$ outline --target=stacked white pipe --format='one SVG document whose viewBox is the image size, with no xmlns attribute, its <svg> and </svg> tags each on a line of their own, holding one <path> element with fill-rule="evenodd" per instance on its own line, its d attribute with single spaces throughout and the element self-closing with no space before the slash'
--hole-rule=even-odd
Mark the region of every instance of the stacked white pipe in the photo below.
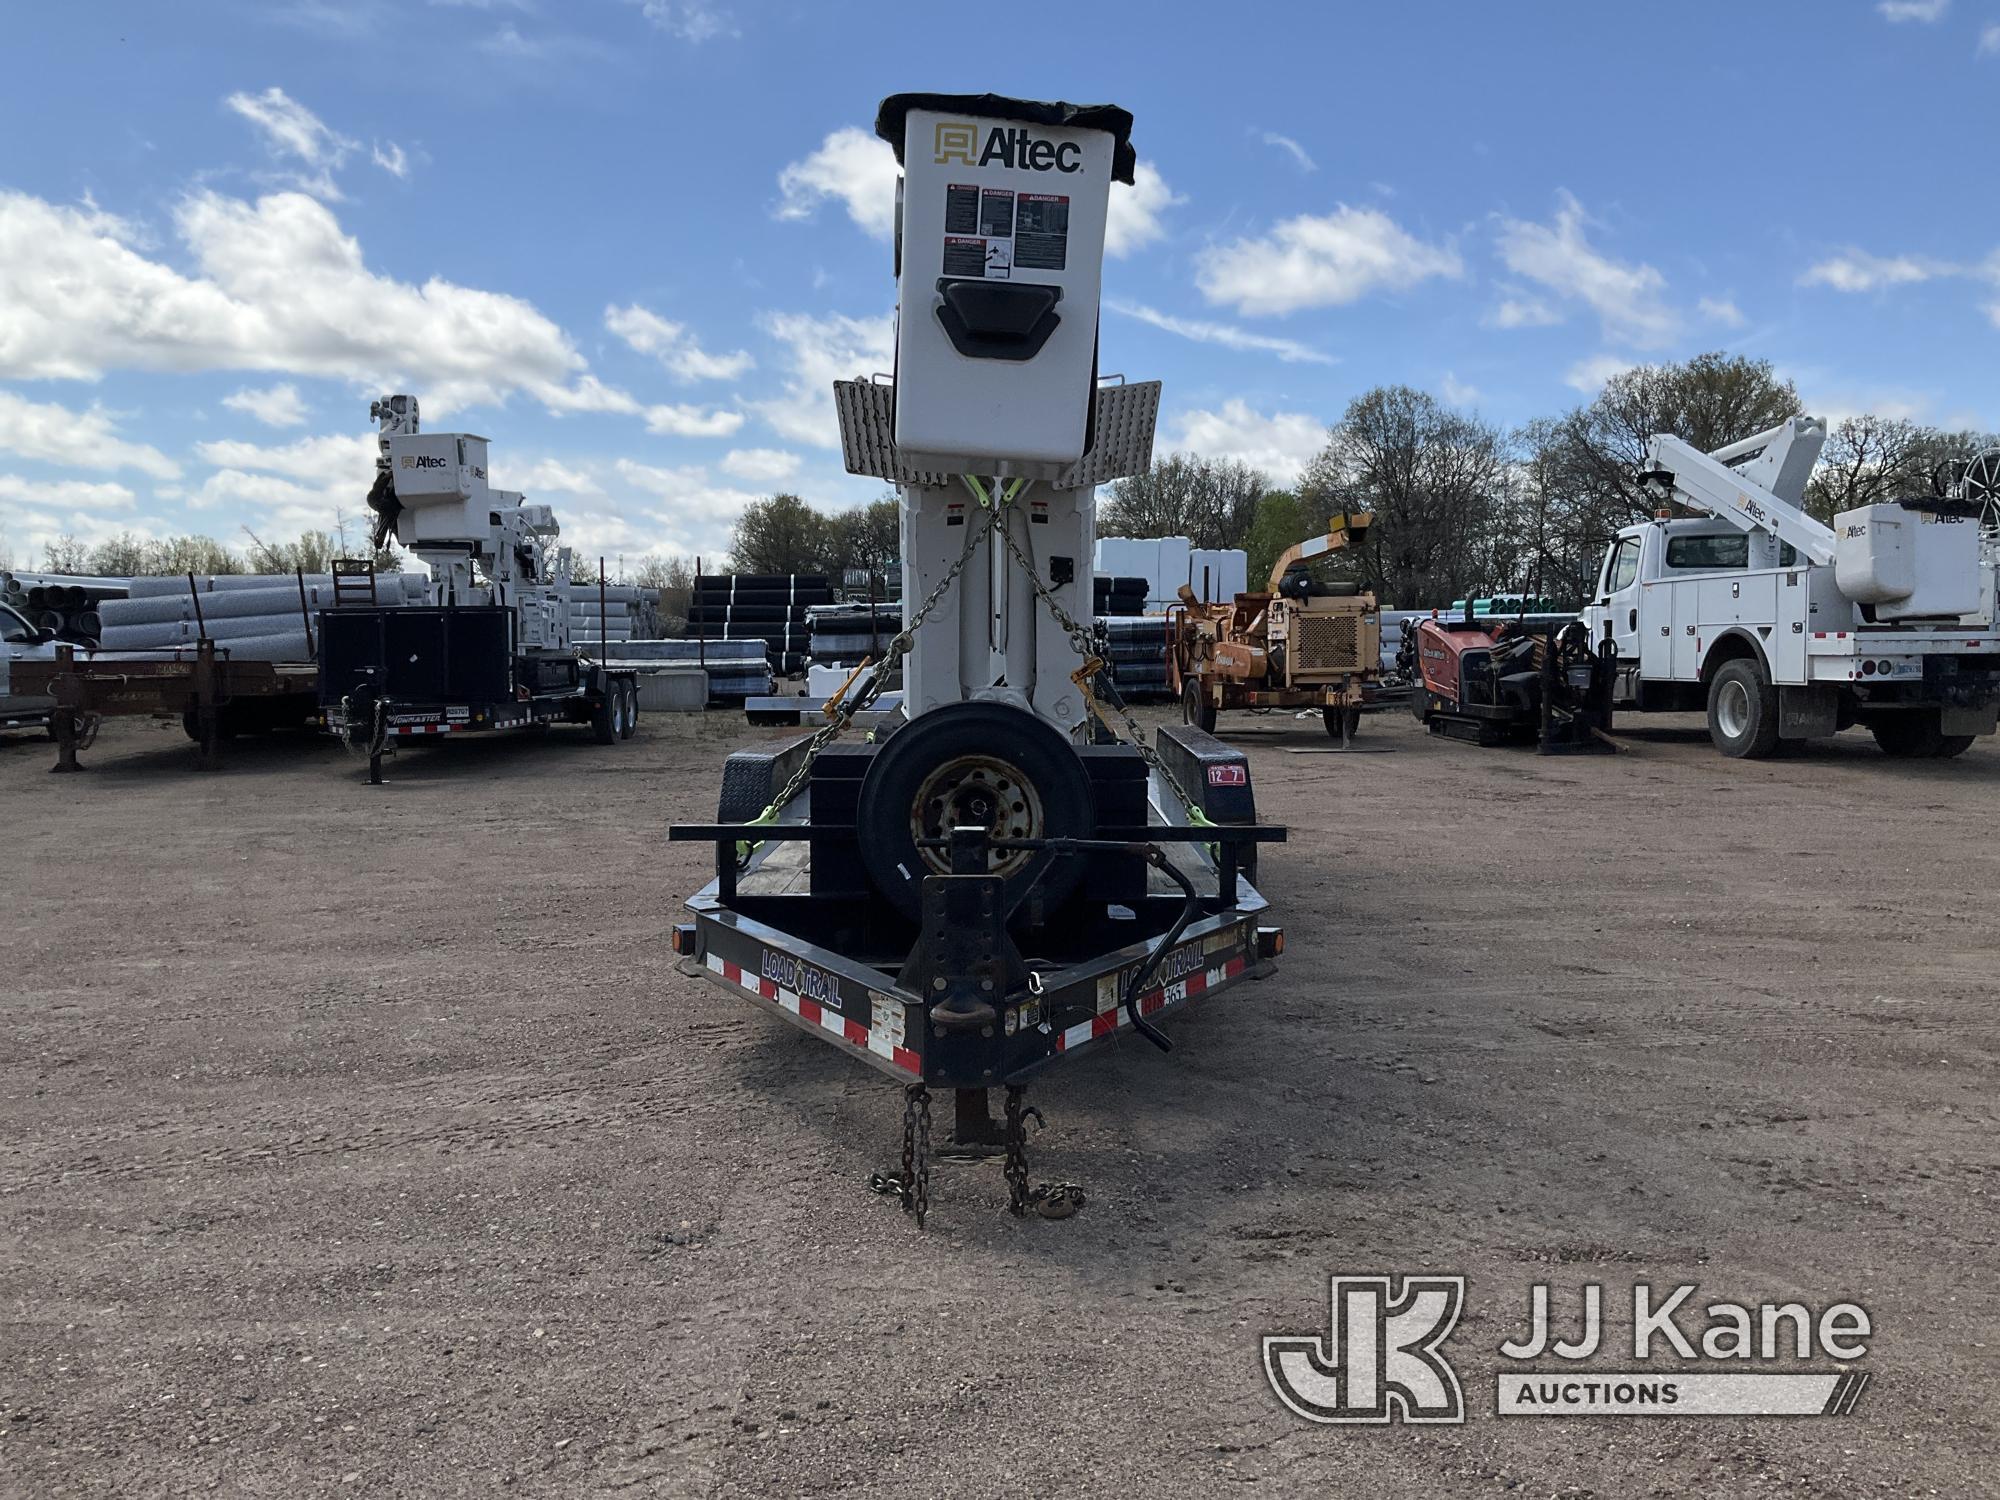
<svg viewBox="0 0 2000 1500">
<path fill-rule="evenodd" d="M 125 597 L 130 580 L 114 577 L 27 573 L 0 570 L 0 601 L 14 608 L 39 627 L 54 631 L 60 639 L 86 643 L 96 639 L 100 628 L 99 603 Z"/>
<path fill-rule="evenodd" d="M 313 660 L 319 611 L 336 607 L 332 575 L 245 574 L 241 575 L 196 575 L 191 589 L 187 576 L 134 578 L 128 599 L 107 601 L 98 609 L 103 625 L 99 648 L 107 652 L 144 652 L 192 647 L 205 636 L 235 660 L 303 662 Z M 373 604 L 385 607 L 430 603 L 430 582 L 426 574 L 406 573 L 377 576 Z"/>
<path fill-rule="evenodd" d="M 598 583 L 581 579 L 572 583 L 570 618 L 572 640 L 580 644 L 654 638 L 659 634 L 657 616 L 658 590 L 627 584 L 605 584 L 601 595 Z"/>
</svg>

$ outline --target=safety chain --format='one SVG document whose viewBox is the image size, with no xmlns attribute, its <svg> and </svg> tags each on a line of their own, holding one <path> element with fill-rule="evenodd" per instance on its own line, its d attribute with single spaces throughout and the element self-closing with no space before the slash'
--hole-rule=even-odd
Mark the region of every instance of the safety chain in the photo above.
<svg viewBox="0 0 2000 1500">
<path fill-rule="evenodd" d="M 1024 1104 L 1025 1085 L 1011 1084 L 1006 1087 L 1005 1124 L 1005 1158 L 1003 1170 L 1009 1189 L 1008 1212 L 1015 1217 L 1024 1217 L 1031 1208 L 1041 1217 L 1051 1219 L 1069 1218 L 1084 1206 L 1085 1196 L 1079 1185 L 1068 1181 L 1044 1182 L 1031 1189 L 1028 1185 L 1028 1167 L 1026 1151 L 1026 1122 L 1031 1117 L 1039 1128 L 1045 1123 L 1039 1109 Z"/>
<path fill-rule="evenodd" d="M 1010 1084 L 1006 1086 L 1005 1117 L 1005 1159 L 1003 1171 L 1009 1190 L 1008 1212 L 1017 1218 L 1024 1215 L 1028 1201 L 1028 1171 L 1025 1147 L 1025 1127 L 1023 1105 L 1024 1085 Z"/>
<path fill-rule="evenodd" d="M 967 537 L 958 559 L 952 564 L 897 634 L 890 639 L 881 659 L 853 693 L 840 698 L 833 717 L 812 735 L 801 763 L 769 805 L 749 822 L 753 824 L 771 824 L 809 782 L 814 764 L 823 750 L 847 730 L 853 719 L 875 700 L 912 646 L 916 631 L 964 570 L 980 540 L 993 529 L 1000 513 L 997 505 L 989 509 L 982 529 L 967 528 Z M 747 861 L 754 845 L 740 841 L 737 848 L 739 864 Z"/>
<path fill-rule="evenodd" d="M 923 1227 L 929 1205 L 928 1190 L 931 1117 L 928 1088 L 919 1083 L 908 1086 L 906 1093 L 901 1185 L 901 1194 L 904 1211 L 913 1215 L 919 1228 Z"/>
<path fill-rule="evenodd" d="M 923 1227 L 929 1205 L 928 1187 L 931 1119 L 927 1085 L 918 1083 L 907 1086 L 900 1174 L 872 1173 L 868 1185 L 876 1193 L 899 1198 L 905 1213 L 915 1216 L 919 1229 Z"/>
<path fill-rule="evenodd" d="M 1087 662 L 1095 656 L 1092 634 L 1066 611 L 1056 596 L 1043 582 L 1032 561 L 1018 543 L 1009 527 L 1003 524 L 998 529 L 1003 542 L 1021 568 L 1037 596 L 1043 601 L 1079 656 Z M 1190 824 L 1203 825 L 1210 821 L 1146 739 L 1144 733 L 1129 709 L 1119 704 L 1116 709 L 1129 735 L 1129 742 L 1145 764 L 1158 774 L 1179 800 Z M 1092 692 L 1084 691 L 1093 713 L 1104 723 L 1103 706 Z M 984 495 L 977 482 L 967 475 L 966 482 L 976 495 Z M 1001 507 L 995 505 L 994 514 L 998 519 Z M 1005 497 L 1010 503 L 1017 490 Z M 1118 730 L 1107 723 L 1115 737 Z"/>
</svg>

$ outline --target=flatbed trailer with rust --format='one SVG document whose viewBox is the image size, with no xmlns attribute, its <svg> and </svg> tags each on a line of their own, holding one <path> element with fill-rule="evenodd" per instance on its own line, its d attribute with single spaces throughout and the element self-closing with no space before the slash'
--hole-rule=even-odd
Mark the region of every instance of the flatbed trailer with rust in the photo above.
<svg viewBox="0 0 2000 1500">
<path fill-rule="evenodd" d="M 57 745 L 57 772 L 83 770 L 76 754 L 94 738 L 95 725 L 103 718 L 129 716 L 178 717 L 194 745 L 197 769 L 217 769 L 220 740 L 247 730 L 311 725 L 317 702 L 318 670 L 315 664 L 230 659 L 226 644 L 204 641 L 181 649 L 115 654 L 60 648 L 54 660 L 14 663 L 13 678 L 17 692 L 53 698 L 50 728 Z"/>
</svg>

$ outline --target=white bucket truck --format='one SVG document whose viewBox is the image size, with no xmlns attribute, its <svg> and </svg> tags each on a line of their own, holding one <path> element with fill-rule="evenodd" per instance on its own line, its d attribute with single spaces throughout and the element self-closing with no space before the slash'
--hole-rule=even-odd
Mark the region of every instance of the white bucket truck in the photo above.
<svg viewBox="0 0 2000 1500">
<path fill-rule="evenodd" d="M 1829 736 L 1857 723 L 1868 727 L 1885 753 L 1898 758 L 1954 757 L 1995 728 L 2000 692 L 2000 633 L 1994 629 L 1994 571 L 1981 546 L 1976 512 L 1947 498 L 1872 504 L 1840 514 L 1831 529 L 1801 508 L 1806 485 L 1826 435 L 1824 421 L 1797 418 L 1710 454 L 1664 434 L 1650 440 L 1642 475 L 1700 518 L 1657 520 L 1624 528 L 1607 549 L 1594 601 L 1583 611 L 1593 639 L 1611 639 L 1617 650 L 1616 706 L 1631 711 L 1705 711 L 1713 743 L 1732 758 L 1768 757 L 1785 742 Z"/>
</svg>

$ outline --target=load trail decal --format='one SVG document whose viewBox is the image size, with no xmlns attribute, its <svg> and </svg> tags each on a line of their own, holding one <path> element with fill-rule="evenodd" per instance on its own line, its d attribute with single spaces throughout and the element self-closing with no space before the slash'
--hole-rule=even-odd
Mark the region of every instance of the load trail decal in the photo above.
<svg viewBox="0 0 2000 1500">
<path fill-rule="evenodd" d="M 836 1012 L 843 1008 L 837 981 L 830 974 L 783 953 L 768 949 L 763 952 L 761 963 L 762 977 Z"/>
<path fill-rule="evenodd" d="M 921 1074 L 921 1061 L 917 1053 L 893 1042 L 888 1034 L 895 1028 L 886 1026 L 878 1032 L 842 1015 L 830 1005 L 824 1005 L 771 978 L 762 977 L 711 951 L 704 959 L 705 967 L 724 981 L 777 1006 L 810 1025 L 816 1026 L 841 1040 L 887 1060 L 894 1067 L 915 1076 Z M 771 950 L 761 950 L 760 968 L 769 966 L 772 960 L 797 962 Z M 796 967 L 819 974 L 822 979 L 831 983 L 831 977 L 802 964 Z"/>
</svg>

